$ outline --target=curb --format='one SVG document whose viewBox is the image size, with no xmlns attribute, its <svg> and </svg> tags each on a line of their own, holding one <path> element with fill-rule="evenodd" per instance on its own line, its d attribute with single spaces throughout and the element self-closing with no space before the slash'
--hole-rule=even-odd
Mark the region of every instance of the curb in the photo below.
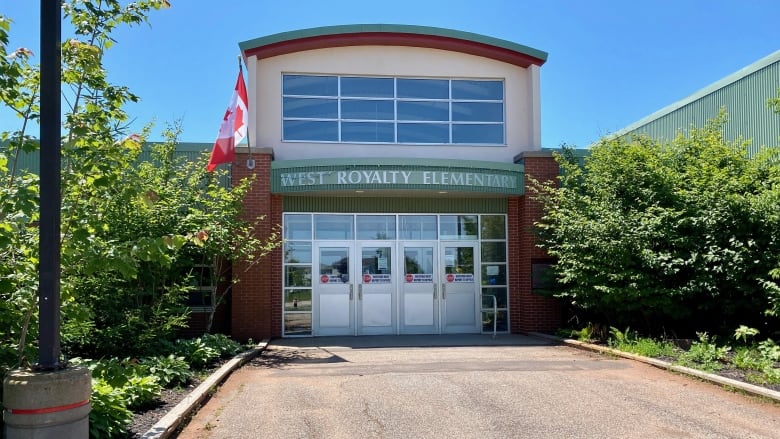
<svg viewBox="0 0 780 439">
<path fill-rule="evenodd" d="M 732 379 L 690 368 L 673 364 L 665 361 L 624 352 L 611 348 L 603 346 L 595 345 L 571 339 L 563 339 L 552 335 L 534 332 L 529 332 L 530 335 L 568 345 L 575 348 L 612 355 L 641 362 L 659 368 L 698 378 L 724 387 L 734 388 L 750 394 L 767 398 L 780 403 L 780 392 Z"/>
<path fill-rule="evenodd" d="M 201 402 L 221 383 L 236 369 L 257 356 L 266 348 L 270 340 L 264 339 L 251 349 L 242 353 L 237 355 L 223 365 L 199 385 L 162 418 L 145 433 L 140 437 L 143 439 L 165 439 L 171 436 L 182 422 L 197 406 Z"/>
</svg>

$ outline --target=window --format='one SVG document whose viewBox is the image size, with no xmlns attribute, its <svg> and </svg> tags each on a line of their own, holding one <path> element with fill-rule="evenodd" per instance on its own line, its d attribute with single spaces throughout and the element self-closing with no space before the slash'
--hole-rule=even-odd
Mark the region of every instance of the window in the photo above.
<svg viewBox="0 0 780 439">
<path fill-rule="evenodd" d="M 284 219 L 284 249 L 283 269 L 284 275 L 283 286 L 284 298 L 284 333 L 289 336 L 298 335 L 311 335 L 312 327 L 312 233 L 312 214 L 285 214 Z"/>
<path fill-rule="evenodd" d="M 408 216 L 400 216 L 400 238 L 406 240 L 434 240 L 438 239 L 437 226 L 437 217 L 433 215 L 410 215 Z"/>
<path fill-rule="evenodd" d="M 365 215 L 356 217 L 357 239 L 362 240 L 394 240 L 396 236 L 395 216 L 391 215 Z"/>
<path fill-rule="evenodd" d="M 216 281 L 214 273 L 214 266 L 203 264 L 195 264 L 190 273 L 190 290 L 188 294 L 187 304 L 193 312 L 208 312 L 212 310 L 213 305 L 212 300 L 212 296 L 216 287 Z"/>
<path fill-rule="evenodd" d="M 390 143 L 503 145 L 505 141 L 504 132 L 504 84 L 503 80 L 446 79 L 297 75 L 287 74 L 282 76 L 282 121 L 283 141 Z"/>
<path fill-rule="evenodd" d="M 505 215 L 480 215 L 480 222 L 481 260 L 482 310 L 483 332 L 492 332 L 494 327 L 499 332 L 509 332 L 508 309 L 509 311 L 508 295 L 507 236 Z"/>
<path fill-rule="evenodd" d="M 440 238 L 450 240 L 475 240 L 479 237 L 477 233 L 478 229 L 477 223 L 478 219 L 478 215 L 442 215 L 440 218 Z"/>
</svg>

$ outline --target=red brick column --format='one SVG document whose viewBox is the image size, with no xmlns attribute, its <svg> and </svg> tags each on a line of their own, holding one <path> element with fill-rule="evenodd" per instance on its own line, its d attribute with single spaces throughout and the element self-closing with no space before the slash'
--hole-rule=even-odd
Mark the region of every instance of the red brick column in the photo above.
<svg viewBox="0 0 780 439">
<path fill-rule="evenodd" d="M 552 331 L 560 327 L 562 315 L 560 303 L 556 300 L 532 294 L 532 264 L 534 260 L 549 258 L 546 252 L 536 246 L 533 225 L 542 215 L 542 204 L 533 199 L 533 193 L 530 189 L 529 176 L 541 182 L 548 181 L 556 181 L 559 174 L 559 167 L 550 152 L 528 152 L 521 155 L 526 177 L 525 196 L 510 199 L 508 209 L 510 241 L 510 260 L 511 272 L 517 273 L 510 278 L 511 332 Z"/>
<path fill-rule="evenodd" d="M 281 249 L 276 249 L 263 258 L 250 264 L 245 261 L 238 261 L 234 263 L 233 275 L 237 280 L 232 289 L 232 322 L 231 333 L 234 338 L 244 341 L 250 338 L 257 340 L 281 335 L 281 279 Z M 282 198 L 271 194 L 271 165 L 273 154 L 270 148 L 253 149 L 252 157 L 255 161 L 254 169 L 248 169 L 246 163 L 248 156 L 246 149 L 237 151 L 235 160 L 232 166 L 232 181 L 235 185 L 243 178 L 255 175 L 255 179 L 250 190 L 245 196 L 243 217 L 256 223 L 254 235 L 261 239 L 265 239 L 282 223 Z"/>
</svg>

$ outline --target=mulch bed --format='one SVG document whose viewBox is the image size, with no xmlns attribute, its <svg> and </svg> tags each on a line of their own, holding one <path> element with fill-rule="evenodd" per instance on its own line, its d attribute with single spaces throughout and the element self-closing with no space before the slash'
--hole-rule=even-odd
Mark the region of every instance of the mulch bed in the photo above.
<svg viewBox="0 0 780 439">
<path fill-rule="evenodd" d="M 733 368 L 725 368 L 721 370 L 712 373 L 726 378 L 727 378 L 739 381 L 772 390 L 780 392 L 780 384 L 758 384 L 754 383 L 747 379 L 747 375 L 751 372 L 745 370 Z"/>
<path fill-rule="evenodd" d="M 191 378 L 187 386 L 174 389 L 163 389 L 160 397 L 155 404 L 147 406 L 137 412 L 135 412 L 131 423 L 128 427 L 127 434 L 127 439 L 136 439 L 140 438 L 171 410 L 197 387 L 212 373 L 221 367 L 228 359 L 221 359 L 216 362 L 211 364 L 206 370 L 202 371 L 201 379 L 195 376 Z"/>
<path fill-rule="evenodd" d="M 185 387 L 174 389 L 163 389 L 161 396 L 157 403 L 142 410 L 134 414 L 132 421 L 128 428 L 128 438 L 133 439 L 140 438 L 181 401 L 200 384 L 200 380 L 192 379 L 190 384 Z"/>
</svg>

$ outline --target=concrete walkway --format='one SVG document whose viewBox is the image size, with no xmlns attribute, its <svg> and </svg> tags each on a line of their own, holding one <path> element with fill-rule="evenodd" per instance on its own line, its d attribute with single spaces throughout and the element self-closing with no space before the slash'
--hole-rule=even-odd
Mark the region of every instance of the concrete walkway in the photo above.
<svg viewBox="0 0 780 439">
<path fill-rule="evenodd" d="M 780 406 L 630 360 L 611 357 L 575 349 L 535 337 L 500 335 L 494 339 L 483 335 L 452 336 L 364 337 L 286 339 L 273 341 L 262 354 L 231 375 L 208 403 L 199 411 L 178 437 L 189 438 L 505 438 L 780 438 Z"/>
</svg>

